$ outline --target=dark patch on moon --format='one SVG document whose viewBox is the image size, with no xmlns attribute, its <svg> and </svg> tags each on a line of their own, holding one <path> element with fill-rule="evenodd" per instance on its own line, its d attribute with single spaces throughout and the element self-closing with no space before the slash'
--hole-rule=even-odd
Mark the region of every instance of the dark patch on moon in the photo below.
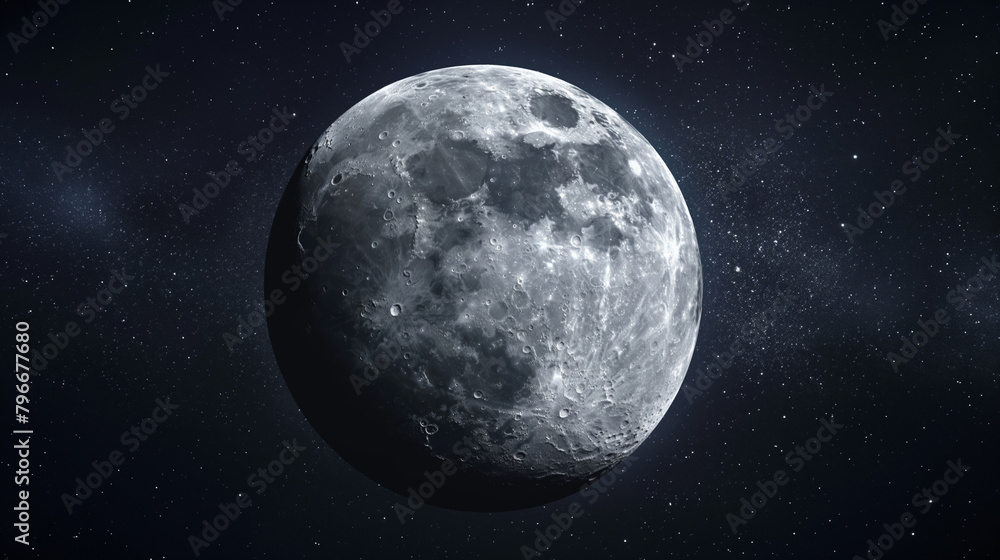
<svg viewBox="0 0 1000 560">
<path fill-rule="evenodd" d="M 601 216 L 590 219 L 584 226 L 583 230 L 586 242 L 600 249 L 609 249 L 613 247 L 620 247 L 625 236 L 609 216 Z"/>
<path fill-rule="evenodd" d="M 641 154 L 635 153 L 626 154 L 620 149 L 605 142 L 596 144 L 581 144 L 573 146 L 579 155 L 581 179 L 585 182 L 596 186 L 598 194 L 628 197 L 634 193 L 639 201 L 634 209 L 642 219 L 649 220 L 652 216 L 652 209 L 648 201 L 652 193 L 645 188 L 642 182 L 636 181 L 626 156 L 643 157 Z"/>
<path fill-rule="evenodd" d="M 504 333 L 498 330 L 489 338 L 479 328 L 459 328 L 458 333 L 462 341 L 472 347 L 479 348 L 481 353 L 472 378 L 476 386 L 468 386 L 468 393 L 472 394 L 476 390 L 481 390 L 488 395 L 491 406 L 498 406 L 502 408 L 515 408 L 521 400 L 528 399 L 532 394 L 532 383 L 537 375 L 528 360 L 512 358 L 516 353 L 509 351 L 508 346 L 511 342 Z"/>
<path fill-rule="evenodd" d="M 534 96 L 530 103 L 530 109 L 533 115 L 550 126 L 558 128 L 574 128 L 579 121 L 579 115 L 573 106 L 572 101 L 563 96 L 555 94 Z"/>
<path fill-rule="evenodd" d="M 489 156 L 473 142 L 466 140 L 439 139 L 432 147 L 409 157 L 406 161 L 406 170 L 412 178 L 415 187 L 426 194 L 429 200 L 438 204 L 448 204 L 468 196 L 480 188 L 485 179 Z"/>
<path fill-rule="evenodd" d="M 567 215 L 553 189 L 538 188 L 539 185 L 561 185 L 573 179 L 573 171 L 556 157 L 551 149 L 535 147 L 529 144 L 516 143 L 514 152 L 506 159 L 492 159 L 487 173 L 489 190 L 487 205 L 496 207 L 504 213 L 520 217 L 525 224 L 532 225 L 546 215 L 555 221 Z"/>
</svg>

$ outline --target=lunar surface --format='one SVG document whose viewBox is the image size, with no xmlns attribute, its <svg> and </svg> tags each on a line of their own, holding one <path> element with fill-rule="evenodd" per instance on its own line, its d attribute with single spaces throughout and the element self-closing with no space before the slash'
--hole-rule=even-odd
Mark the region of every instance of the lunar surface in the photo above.
<svg viewBox="0 0 1000 560">
<path fill-rule="evenodd" d="M 281 290 L 282 298 L 267 321 L 277 361 L 294 398 L 313 427 L 347 461 L 381 485 L 409 498 L 414 488 L 428 504 L 465 510 L 498 511 L 525 508 L 568 496 L 620 463 L 648 437 L 677 395 L 693 353 L 700 320 L 702 291 L 700 260 L 693 223 L 675 179 L 650 143 L 612 109 L 574 85 L 534 71 L 501 66 L 464 66 L 428 72 L 389 85 L 356 104 L 328 128 L 300 162 L 277 211 L 268 248 L 265 295 Z"/>
</svg>

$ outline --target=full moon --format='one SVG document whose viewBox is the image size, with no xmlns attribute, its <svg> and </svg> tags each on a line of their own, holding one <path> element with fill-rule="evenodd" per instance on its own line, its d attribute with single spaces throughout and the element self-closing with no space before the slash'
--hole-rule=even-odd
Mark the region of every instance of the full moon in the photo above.
<svg viewBox="0 0 1000 560">
<path fill-rule="evenodd" d="M 440 69 L 398 81 L 366 97 L 336 120 L 309 150 L 294 173 L 277 210 L 267 250 L 265 296 L 272 304 L 267 326 L 277 361 L 290 391 L 310 424 L 342 458 L 379 484 L 412 501 L 463 510 L 504 511 L 540 505 L 570 495 L 614 468 L 649 436 L 676 397 L 692 357 L 700 321 L 702 292 L 701 266 L 694 226 L 678 184 L 650 142 L 611 108 L 572 84 L 534 71 L 503 66 L 477 65 Z"/>
</svg>

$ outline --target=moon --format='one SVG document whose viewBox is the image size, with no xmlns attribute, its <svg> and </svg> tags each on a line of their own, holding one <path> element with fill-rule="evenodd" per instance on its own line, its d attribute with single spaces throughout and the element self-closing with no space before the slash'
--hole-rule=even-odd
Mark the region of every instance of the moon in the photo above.
<svg viewBox="0 0 1000 560">
<path fill-rule="evenodd" d="M 267 252 L 265 295 L 272 303 L 268 329 L 278 365 L 291 392 L 309 423 L 342 458 L 379 484 L 415 502 L 471 511 L 504 511 L 532 507 L 570 495 L 614 468 L 651 434 L 678 393 L 692 357 L 701 316 L 702 268 L 693 223 L 677 182 L 650 142 L 611 108 L 572 84 L 532 70 L 490 65 L 443 68 L 398 81 L 368 96 L 337 119 L 309 150 L 293 174 L 276 213 Z"/>
</svg>

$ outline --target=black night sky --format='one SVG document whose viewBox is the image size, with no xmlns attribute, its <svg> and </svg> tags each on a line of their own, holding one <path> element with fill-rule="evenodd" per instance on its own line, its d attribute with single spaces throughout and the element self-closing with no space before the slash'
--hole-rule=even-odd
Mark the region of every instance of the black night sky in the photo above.
<svg viewBox="0 0 1000 560">
<path fill-rule="evenodd" d="M 1000 196 L 997 191 L 1000 6 L 987 1 L 795 2 L 510 1 L 198 2 L 37 1 L 5 2 L 0 192 L 5 360 L 15 361 L 17 324 L 29 323 L 32 364 L 25 425 L 16 421 L 16 370 L 3 391 L 10 430 L 30 429 L 28 480 L 18 484 L 18 433 L 4 442 L 4 551 L 10 558 L 195 558 L 191 539 L 243 491 L 253 501 L 196 555 L 200 558 L 466 559 L 569 558 L 649 559 L 788 558 L 982 559 L 1000 557 L 997 413 L 1000 394 Z M 536 508 L 499 514 L 459 512 L 426 505 L 402 525 L 392 507 L 400 498 L 349 466 L 312 430 L 284 384 L 264 325 L 236 330 L 262 306 L 265 254 L 275 209 L 298 162 L 325 129 L 358 101 L 390 83 L 428 70 L 467 64 L 496 64 L 532 69 L 572 83 L 614 108 L 651 142 L 679 182 L 697 231 L 704 278 L 703 314 L 696 350 L 682 390 L 659 425 L 610 485 Z M 399 13 L 363 48 L 343 49 L 377 12 L 393 5 Z M 240 170 L 210 201 L 194 194 L 232 161 Z M 29 491 L 29 547 L 16 541 L 20 491 Z M 573 507 L 583 512 L 537 551 L 538 535 Z M 281 458 L 283 471 L 266 482 L 254 474 Z M 88 475 L 101 486 L 71 498 Z M 761 505 L 742 518 L 743 498 Z M 903 516 L 912 525 L 890 535 Z M 738 340 L 743 355 L 724 354 Z"/>
</svg>

